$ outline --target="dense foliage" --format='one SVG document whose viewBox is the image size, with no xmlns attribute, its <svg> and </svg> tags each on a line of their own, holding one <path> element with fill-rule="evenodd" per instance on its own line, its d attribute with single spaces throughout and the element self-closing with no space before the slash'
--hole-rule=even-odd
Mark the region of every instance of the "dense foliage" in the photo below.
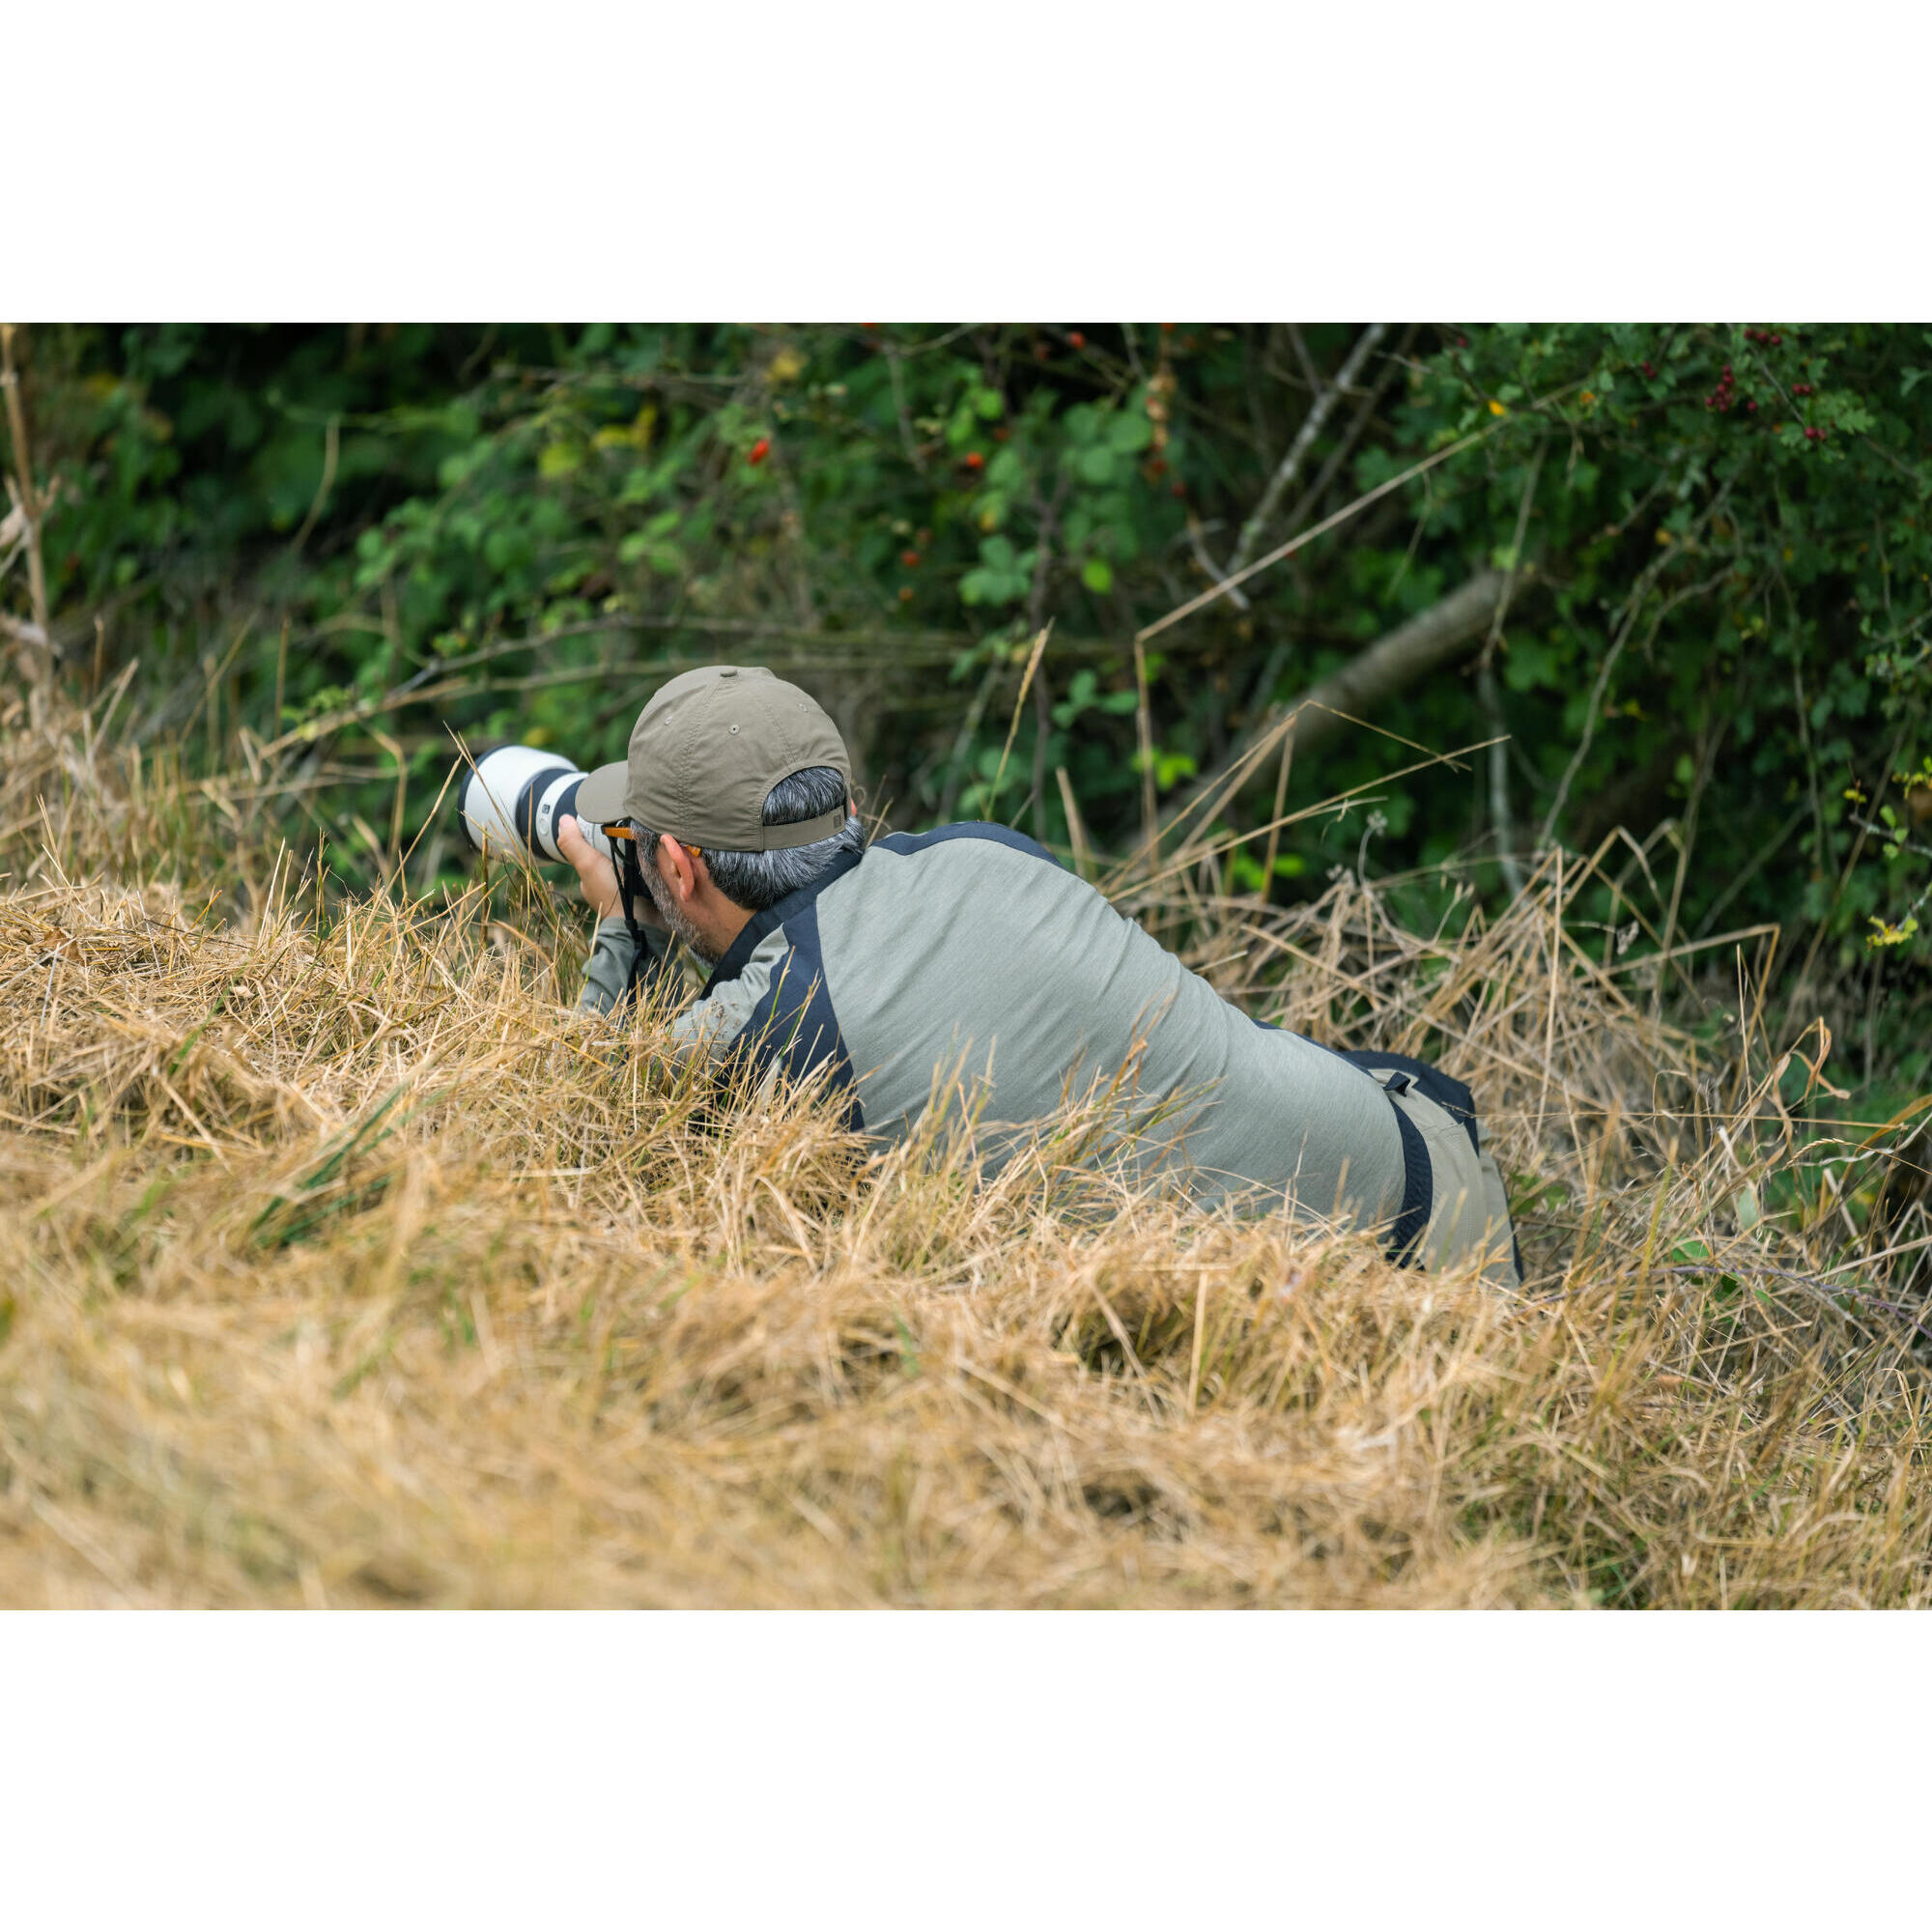
<svg viewBox="0 0 1932 1932">
<path fill-rule="evenodd" d="M 1509 734 L 1501 769 L 1484 753 L 1376 783 L 1417 754 L 1389 737 L 1355 729 L 1292 772 L 1291 807 L 1369 783 L 1354 809 L 1290 828 L 1275 862 L 1277 895 L 1312 889 L 1334 865 L 1415 874 L 1412 895 L 1450 909 L 1461 876 L 1492 897 L 1512 888 L 1495 855 L 1632 835 L 1605 869 L 1653 873 L 1675 924 L 1636 944 L 1779 921 L 1788 961 L 1830 969 L 1907 1049 L 1932 866 L 1932 337 L 1913 327 L 1736 326 L 1389 327 L 1366 346 L 1354 326 L 38 327 L 19 336 L 53 632 L 74 689 L 104 685 L 138 657 L 128 715 L 212 763 L 305 774 L 292 829 L 375 875 L 423 826 L 450 758 L 450 736 L 535 738 L 587 762 L 614 754 L 642 697 L 667 668 L 722 657 L 774 664 L 820 692 L 853 739 L 872 801 L 900 823 L 981 812 L 1067 844 L 1069 798 L 1097 846 L 1129 849 L 1144 822 L 1135 633 L 1255 557 L 1464 437 L 1469 446 L 1151 640 L 1145 654 L 1153 786 L 1170 801 L 1226 755 L 1245 725 L 1486 568 L 1521 568 L 1501 631 L 1405 691 L 1373 723 L 1438 752 Z M 1272 764 L 1223 813 L 1236 831 L 1271 815 Z M 0 577 L 0 609 L 32 616 L 24 570 Z M 418 844 L 412 879 L 454 860 L 435 835 Z M 1016 707 L 1033 637 L 1054 625 L 1024 704 Z M 1256 853 L 1240 851 L 1229 884 L 1262 885 Z M 1624 912 L 1606 885 L 1593 910 L 1612 929 Z"/>
</svg>

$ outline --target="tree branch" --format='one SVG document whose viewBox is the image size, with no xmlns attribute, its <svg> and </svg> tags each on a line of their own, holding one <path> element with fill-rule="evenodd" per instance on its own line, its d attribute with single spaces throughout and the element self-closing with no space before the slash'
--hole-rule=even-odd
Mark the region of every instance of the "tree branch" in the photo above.
<svg viewBox="0 0 1932 1932">
<path fill-rule="evenodd" d="M 1475 430 L 1415 463 L 1398 474 L 1383 481 L 1308 529 L 1293 537 L 1215 585 L 1185 600 L 1135 634 L 1135 642 L 1143 645 L 1231 591 L 1239 582 L 1287 558 L 1310 543 L 1444 463 L 1486 440 L 1498 425 L 1492 424 Z"/>
<path fill-rule="evenodd" d="M 1509 575 L 1500 595 L 1479 663 L 1477 685 L 1479 701 L 1486 714 L 1493 741 L 1490 748 L 1491 816 L 1504 879 L 1512 900 L 1521 897 L 1524 879 L 1515 852 L 1515 828 L 1509 801 L 1507 767 L 1508 736 L 1492 662 L 1502 642 L 1503 628 L 1513 588 L 1521 568 L 1522 546 L 1547 446 L 1547 438 L 1539 440 L 1522 494 L 1508 560 Z"/>
<path fill-rule="evenodd" d="M 1275 706 L 1244 730 L 1227 755 L 1162 813 L 1162 828 L 1171 826 L 1287 721 L 1293 721 L 1280 742 L 1298 759 L 1336 735 L 1349 719 L 1374 711 L 1401 691 L 1463 655 L 1470 644 L 1486 634 L 1511 580 L 1501 572 L 1485 568 L 1453 593 L 1373 643 L 1330 676 L 1293 702 Z"/>
<path fill-rule="evenodd" d="M 1358 339 L 1334 382 L 1319 389 L 1295 437 L 1242 530 L 1222 577 L 1233 577 L 1244 567 L 1312 446 L 1322 431 L 1339 396 L 1353 387 L 1362 368 L 1386 332 L 1387 324 L 1370 325 Z"/>
<path fill-rule="evenodd" d="M 1364 398 L 1357 412 L 1287 519 L 1286 529 L 1291 534 L 1299 529 L 1321 501 L 1370 423 L 1374 419 L 1388 389 L 1402 367 L 1402 360 L 1416 331 L 1411 324 L 1394 352 L 1384 359 L 1383 371 L 1373 389 Z"/>
<path fill-rule="evenodd" d="M 53 666 L 41 526 L 44 507 L 34 485 L 31 456 L 18 376 L 14 359 L 14 324 L 0 324 L 0 386 L 5 388 L 7 415 L 17 480 L 15 491 L 19 511 L 25 523 L 32 626 L 10 625 L 32 685 L 43 688 L 52 681 Z"/>
</svg>

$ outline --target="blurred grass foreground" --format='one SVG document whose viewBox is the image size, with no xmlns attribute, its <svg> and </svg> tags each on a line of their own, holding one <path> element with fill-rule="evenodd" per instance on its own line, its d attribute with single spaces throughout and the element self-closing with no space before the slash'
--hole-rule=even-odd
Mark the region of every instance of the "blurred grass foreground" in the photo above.
<svg viewBox="0 0 1932 1932">
<path fill-rule="evenodd" d="M 193 782 L 112 735 L 106 694 L 88 710 L 43 693 L 0 701 L 0 1603 L 127 1605 L 1904 1605 L 1925 1601 L 1932 1544 L 1917 1248 L 1875 1209 L 1848 1247 L 1842 1201 L 1861 1152 L 1798 1129 L 1821 1040 L 1769 1038 L 1744 953 L 1719 1043 L 1672 1029 L 1661 977 L 1683 961 L 1583 949 L 1562 920 L 1593 862 L 1552 850 L 1508 908 L 1441 940 L 1395 924 L 1378 889 L 1344 870 L 1321 898 L 1287 908 L 1203 892 L 1189 868 L 1120 873 L 1108 887 L 1248 1008 L 1329 1042 L 1429 1053 L 1477 1089 L 1513 1186 L 1528 1278 L 1523 1295 L 1390 1268 L 1371 1241 L 1102 1194 L 1073 1165 L 1078 1118 L 994 1178 L 980 1175 L 957 1119 L 885 1155 L 845 1134 L 813 1094 L 715 1104 L 688 1082 L 649 1072 L 650 1013 L 616 1056 L 603 1023 L 570 1009 L 582 936 L 533 878 L 422 900 L 404 888 L 330 900 L 284 848 L 258 846 L 244 781 Z"/>
</svg>

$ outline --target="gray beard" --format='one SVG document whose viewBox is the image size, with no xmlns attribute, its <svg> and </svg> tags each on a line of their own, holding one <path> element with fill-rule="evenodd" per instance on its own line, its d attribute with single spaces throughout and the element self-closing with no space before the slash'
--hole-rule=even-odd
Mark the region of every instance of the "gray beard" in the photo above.
<svg viewBox="0 0 1932 1932">
<path fill-rule="evenodd" d="M 671 897 L 653 866 L 643 867 L 644 882 L 661 916 L 675 937 L 707 965 L 715 966 L 723 955 L 712 951 L 699 934 L 687 914 Z"/>
</svg>

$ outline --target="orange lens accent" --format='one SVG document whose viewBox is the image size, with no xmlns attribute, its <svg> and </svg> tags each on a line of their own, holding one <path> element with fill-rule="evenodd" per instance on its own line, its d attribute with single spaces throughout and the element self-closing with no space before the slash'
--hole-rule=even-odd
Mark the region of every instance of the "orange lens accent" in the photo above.
<svg viewBox="0 0 1932 1932">
<path fill-rule="evenodd" d="M 614 839 L 635 840 L 637 835 L 626 825 L 606 824 L 601 828 L 607 837 Z"/>
</svg>

